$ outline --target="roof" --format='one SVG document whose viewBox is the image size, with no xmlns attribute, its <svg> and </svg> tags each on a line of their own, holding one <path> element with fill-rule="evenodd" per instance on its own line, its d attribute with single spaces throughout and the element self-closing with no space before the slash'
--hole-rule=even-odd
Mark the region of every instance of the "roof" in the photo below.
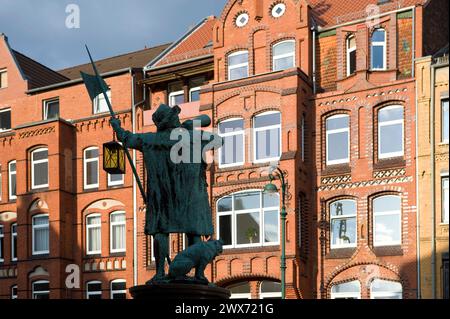
<svg viewBox="0 0 450 319">
<path fill-rule="evenodd" d="M 95 62 L 97 68 L 100 74 L 116 71 L 128 68 L 142 68 L 154 59 L 170 46 L 170 43 L 149 48 L 116 56 L 96 61 Z M 92 73 L 92 67 L 90 63 L 80 65 L 60 70 L 58 72 L 71 80 L 80 78 L 80 72 Z"/>
<path fill-rule="evenodd" d="M 213 54 L 213 28 L 216 22 L 216 18 L 213 16 L 209 16 L 201 21 L 197 26 L 193 28 L 184 35 L 151 64 L 151 67 L 157 67 L 166 65 L 189 59 L 198 58 L 212 54 Z"/>
<path fill-rule="evenodd" d="M 372 5 L 376 6 L 380 13 L 382 13 L 422 4 L 426 2 L 425 0 L 387 0 L 383 1 L 377 0 L 353 0 L 349 1 L 335 0 L 308 0 L 311 8 L 314 19 L 319 26 L 323 28 L 326 28 L 348 22 L 366 18 L 370 12 L 375 13 L 375 6 L 372 10 L 369 6 Z"/>
<path fill-rule="evenodd" d="M 28 82 L 29 89 L 33 89 L 58 83 L 68 81 L 68 78 L 28 57 L 18 51 L 12 50 L 18 65 L 25 77 Z"/>
</svg>

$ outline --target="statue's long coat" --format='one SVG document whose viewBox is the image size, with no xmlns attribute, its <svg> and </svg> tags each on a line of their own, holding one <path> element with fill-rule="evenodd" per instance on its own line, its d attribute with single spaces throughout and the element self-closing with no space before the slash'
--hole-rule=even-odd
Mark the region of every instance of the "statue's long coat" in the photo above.
<svg viewBox="0 0 450 319">
<path fill-rule="evenodd" d="M 198 235 L 213 235 L 212 215 L 208 197 L 206 177 L 206 164 L 203 160 L 199 163 L 175 163 L 171 160 L 170 153 L 171 147 L 178 142 L 170 139 L 172 129 L 165 130 L 155 133 L 133 134 L 120 128 L 117 132 L 118 137 L 126 147 L 138 150 L 143 153 L 147 171 L 147 204 L 145 234 L 152 235 L 159 233 L 184 233 Z M 212 146 L 209 142 L 214 140 L 216 148 L 223 141 L 216 135 L 205 132 L 210 139 L 202 142 L 202 152 L 207 151 L 205 147 L 208 143 L 208 150 Z M 189 130 L 191 138 L 194 131 Z M 192 159 L 192 142 L 190 145 Z"/>
</svg>

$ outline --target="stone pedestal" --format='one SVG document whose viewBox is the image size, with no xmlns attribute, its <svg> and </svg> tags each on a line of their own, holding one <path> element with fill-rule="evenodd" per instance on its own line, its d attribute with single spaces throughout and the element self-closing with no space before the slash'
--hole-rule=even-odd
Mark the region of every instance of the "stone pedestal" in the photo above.
<svg viewBox="0 0 450 319">
<path fill-rule="evenodd" d="M 174 300 L 176 299 L 181 300 L 185 299 L 189 300 L 208 299 L 229 299 L 231 295 L 230 290 L 210 285 L 206 285 L 185 283 L 156 283 L 138 286 L 130 288 L 130 292 L 133 298 L 137 300 L 152 300 L 159 299 Z"/>
</svg>

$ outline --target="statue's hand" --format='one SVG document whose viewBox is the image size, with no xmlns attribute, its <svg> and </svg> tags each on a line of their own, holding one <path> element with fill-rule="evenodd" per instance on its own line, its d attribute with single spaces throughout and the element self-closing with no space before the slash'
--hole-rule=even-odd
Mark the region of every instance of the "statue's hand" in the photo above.
<svg viewBox="0 0 450 319">
<path fill-rule="evenodd" d="M 121 123 L 119 119 L 115 118 L 111 118 L 110 121 L 110 123 L 114 130 L 117 130 L 121 128 Z"/>
</svg>

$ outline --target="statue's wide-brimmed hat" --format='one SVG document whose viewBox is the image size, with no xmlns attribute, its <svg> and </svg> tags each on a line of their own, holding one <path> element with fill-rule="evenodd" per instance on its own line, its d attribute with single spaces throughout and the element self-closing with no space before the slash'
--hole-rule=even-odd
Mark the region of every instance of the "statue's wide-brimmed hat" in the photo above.
<svg viewBox="0 0 450 319">
<path fill-rule="evenodd" d="M 153 115 L 152 118 L 154 123 L 159 131 L 171 128 L 180 127 L 179 115 L 181 111 L 179 106 L 170 107 L 164 104 L 161 104 Z"/>
</svg>

